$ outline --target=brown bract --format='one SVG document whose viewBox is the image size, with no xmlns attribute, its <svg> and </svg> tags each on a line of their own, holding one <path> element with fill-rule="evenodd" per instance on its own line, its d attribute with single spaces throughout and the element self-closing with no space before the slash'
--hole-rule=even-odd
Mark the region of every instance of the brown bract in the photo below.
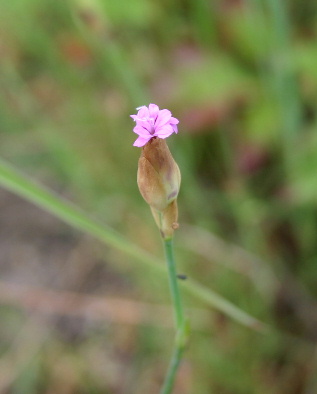
<svg viewBox="0 0 317 394">
<path fill-rule="evenodd" d="M 153 138 L 142 148 L 142 152 L 138 164 L 138 173 L 137 180 L 140 192 L 144 199 L 150 206 L 155 220 L 161 232 L 163 238 L 169 238 L 173 236 L 174 229 L 178 227 L 177 220 L 178 216 L 177 203 L 177 196 L 179 191 L 181 178 L 179 168 L 172 156 L 165 140 L 158 138 Z"/>
</svg>

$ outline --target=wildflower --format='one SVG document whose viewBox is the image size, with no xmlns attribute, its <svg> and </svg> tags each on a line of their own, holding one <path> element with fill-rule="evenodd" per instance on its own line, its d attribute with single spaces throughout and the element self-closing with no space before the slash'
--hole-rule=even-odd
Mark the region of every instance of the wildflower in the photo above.
<svg viewBox="0 0 317 394">
<path fill-rule="evenodd" d="M 161 139 L 165 139 L 173 133 L 178 133 L 177 124 L 179 123 L 178 119 L 174 118 L 169 110 L 165 109 L 161 110 L 160 111 L 158 106 L 154 104 L 150 104 L 149 107 L 143 106 L 137 108 L 138 112 L 137 115 L 130 115 L 132 119 L 137 123 L 133 130 L 139 136 L 133 145 L 139 147 L 141 147 L 148 143 L 152 138 L 157 137 Z"/>
<path fill-rule="evenodd" d="M 174 132 L 177 133 L 177 126 L 178 120 L 172 117 L 170 111 L 166 110 L 159 110 L 156 105 L 150 104 L 148 109 L 146 106 L 140 108 L 137 115 L 131 115 L 137 124 L 133 131 L 142 133 L 133 145 L 142 147 L 142 150 L 138 165 L 137 181 L 140 192 L 144 199 L 150 206 L 152 213 L 164 239 L 172 238 L 174 230 L 178 227 L 177 219 L 178 219 L 177 197 L 179 192 L 181 177 L 178 165 L 173 158 L 169 149 L 164 139 Z"/>
</svg>

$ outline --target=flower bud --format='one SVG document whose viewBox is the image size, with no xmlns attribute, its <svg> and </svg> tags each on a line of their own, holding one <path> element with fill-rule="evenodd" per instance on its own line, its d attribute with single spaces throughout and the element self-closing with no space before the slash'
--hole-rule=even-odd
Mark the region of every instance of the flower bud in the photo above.
<svg viewBox="0 0 317 394">
<path fill-rule="evenodd" d="M 178 215 L 177 204 L 176 200 L 179 192 L 181 178 L 178 166 L 173 158 L 167 145 L 164 139 L 153 137 L 142 149 L 140 160 L 139 158 L 137 180 L 141 195 L 150 206 L 155 220 L 164 238 L 169 238 L 173 236 L 174 229 L 178 227 L 177 221 Z"/>
</svg>

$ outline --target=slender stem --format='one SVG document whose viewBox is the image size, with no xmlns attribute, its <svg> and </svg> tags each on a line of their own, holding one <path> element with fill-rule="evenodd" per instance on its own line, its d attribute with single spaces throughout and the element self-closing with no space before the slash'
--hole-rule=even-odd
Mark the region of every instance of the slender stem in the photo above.
<svg viewBox="0 0 317 394">
<path fill-rule="evenodd" d="M 168 394 L 172 392 L 175 378 L 184 350 L 188 333 L 187 332 L 186 322 L 184 316 L 183 308 L 179 290 L 173 251 L 173 239 L 164 240 L 164 246 L 166 259 L 168 268 L 169 282 L 172 299 L 176 329 L 176 336 L 174 344 L 174 348 L 172 356 L 165 380 L 162 388 L 160 394 Z"/>
<path fill-rule="evenodd" d="M 173 303 L 175 323 L 177 332 L 183 325 L 184 323 L 184 314 L 178 284 L 178 280 L 176 271 L 175 260 L 174 262 L 173 239 L 168 239 L 164 241 L 165 256 L 168 268 L 169 280 L 170 289 Z"/>
<path fill-rule="evenodd" d="M 183 346 L 182 348 L 177 346 L 175 346 L 173 352 L 173 353 L 168 370 L 163 386 L 161 390 L 160 394 L 167 394 L 172 392 L 173 386 L 175 378 L 181 359 L 184 350 Z"/>
</svg>

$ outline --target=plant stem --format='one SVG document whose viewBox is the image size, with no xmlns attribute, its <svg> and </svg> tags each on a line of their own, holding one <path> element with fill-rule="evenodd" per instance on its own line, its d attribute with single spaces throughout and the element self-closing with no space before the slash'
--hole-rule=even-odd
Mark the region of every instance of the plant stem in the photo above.
<svg viewBox="0 0 317 394">
<path fill-rule="evenodd" d="M 176 375 L 186 343 L 188 334 L 183 309 L 182 303 L 179 290 L 173 251 L 173 239 L 164 240 L 164 247 L 166 260 L 168 269 L 170 290 L 171 292 L 176 330 L 176 335 L 173 353 L 164 383 L 160 393 L 163 394 L 167 394 L 171 393 Z"/>
<path fill-rule="evenodd" d="M 168 394 L 172 392 L 174 382 L 175 378 L 181 359 L 184 350 L 185 349 L 180 347 L 175 344 L 172 356 L 165 380 L 162 388 L 160 394 Z"/>
<path fill-rule="evenodd" d="M 180 329 L 184 322 L 184 314 L 178 284 L 178 280 L 177 276 L 175 263 L 174 258 L 173 241 L 172 239 L 164 240 L 164 244 L 165 254 L 168 270 L 169 278 L 169 282 L 172 299 L 174 311 L 174 315 L 176 328 L 177 332 Z"/>
</svg>

